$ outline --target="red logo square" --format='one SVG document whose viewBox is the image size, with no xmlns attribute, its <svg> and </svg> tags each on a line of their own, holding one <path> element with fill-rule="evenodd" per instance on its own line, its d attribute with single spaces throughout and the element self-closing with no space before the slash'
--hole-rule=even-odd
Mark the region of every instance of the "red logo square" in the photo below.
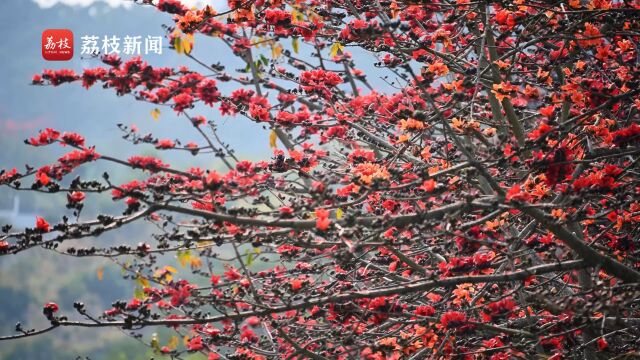
<svg viewBox="0 0 640 360">
<path fill-rule="evenodd" d="M 72 59 L 74 51 L 74 43 L 72 31 L 67 29 L 47 29 L 42 32 L 42 55 L 45 60 L 54 61 L 64 61 Z"/>
</svg>

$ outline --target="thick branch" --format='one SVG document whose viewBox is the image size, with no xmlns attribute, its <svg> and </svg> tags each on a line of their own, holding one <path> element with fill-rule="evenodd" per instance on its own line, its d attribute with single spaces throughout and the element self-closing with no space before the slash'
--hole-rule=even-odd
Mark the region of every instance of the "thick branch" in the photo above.
<svg viewBox="0 0 640 360">
<path fill-rule="evenodd" d="M 122 327 L 126 325 L 141 326 L 153 326 L 166 325 L 171 326 L 213 323 L 224 320 L 238 320 L 253 316 L 263 316 L 293 310 L 305 309 L 324 304 L 348 302 L 356 299 L 371 298 L 426 291 L 440 287 L 450 287 L 465 283 L 477 284 L 482 283 L 500 283 L 524 280 L 532 276 L 555 272 L 579 269 L 587 266 L 587 262 L 580 260 L 561 262 L 536 266 L 509 273 L 488 275 L 460 276 L 412 283 L 389 287 L 327 296 L 308 299 L 300 302 L 273 307 L 262 310 L 251 311 L 221 315 L 197 319 L 178 319 L 146 320 L 137 321 L 132 324 L 124 321 L 110 321 L 97 323 L 93 322 L 59 321 L 59 326 L 96 328 L 105 327 Z M 2 337 L 0 340 L 8 340 L 13 337 Z"/>
</svg>

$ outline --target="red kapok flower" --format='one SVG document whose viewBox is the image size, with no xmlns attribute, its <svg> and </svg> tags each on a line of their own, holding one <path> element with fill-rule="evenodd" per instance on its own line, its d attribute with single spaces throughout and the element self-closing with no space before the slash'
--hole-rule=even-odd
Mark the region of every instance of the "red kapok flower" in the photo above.
<svg viewBox="0 0 640 360">
<path fill-rule="evenodd" d="M 300 76 L 300 83 L 303 90 L 308 93 L 319 93 L 326 97 L 330 97 L 330 92 L 329 88 L 335 87 L 343 82 L 343 80 L 337 73 L 320 69 L 302 72 Z"/>
<path fill-rule="evenodd" d="M 415 314 L 419 316 L 431 316 L 435 314 L 435 309 L 433 306 L 429 305 L 425 305 L 421 306 L 418 306 L 415 311 Z"/>
<path fill-rule="evenodd" d="M 35 176 L 40 183 L 41 185 L 45 186 L 49 184 L 50 180 L 50 179 L 46 172 L 42 171 L 38 171 Z"/>
<path fill-rule="evenodd" d="M 0 184 L 8 183 L 10 182 L 19 175 L 16 168 L 12 168 L 10 171 L 0 170 Z"/>
<path fill-rule="evenodd" d="M 74 146 L 80 146 L 80 147 L 84 146 L 85 142 L 85 141 L 84 137 L 76 133 L 70 132 L 67 132 L 63 133 L 62 138 L 61 138 L 63 143 L 66 144 Z"/>
<path fill-rule="evenodd" d="M 36 229 L 42 232 L 49 232 L 50 230 L 50 226 L 48 222 L 44 219 L 42 217 L 36 216 Z"/>
<path fill-rule="evenodd" d="M 323 231 L 327 230 L 330 225 L 331 222 L 328 217 L 329 217 L 329 211 L 325 209 L 319 208 L 320 209 L 316 209 L 315 214 L 317 219 L 316 222 L 316 228 L 319 230 Z"/>
<path fill-rule="evenodd" d="M 60 134 L 59 132 L 55 130 L 50 128 L 46 128 L 45 130 L 40 131 L 38 137 L 33 137 L 26 141 L 29 144 L 35 146 L 40 146 L 49 144 L 53 142 L 59 138 Z"/>
<path fill-rule="evenodd" d="M 50 311 L 55 313 L 56 312 L 59 310 L 59 306 L 55 303 L 51 302 L 44 304 L 44 309 L 46 309 Z"/>
<path fill-rule="evenodd" d="M 502 316 L 512 311 L 517 305 L 512 298 L 505 298 L 498 301 L 489 303 L 486 307 L 491 317 L 497 317 Z"/>
<path fill-rule="evenodd" d="M 191 107 L 193 103 L 194 99 L 191 95 L 184 93 L 183 93 L 173 97 L 174 105 L 174 110 L 179 113 L 183 112 L 186 109 Z"/>
<path fill-rule="evenodd" d="M 43 313 L 48 319 L 52 318 L 54 313 L 55 313 L 59 310 L 59 306 L 55 303 L 51 302 L 47 303 L 46 303 L 43 308 Z"/>
<path fill-rule="evenodd" d="M 235 268 L 231 266 L 230 265 L 224 273 L 224 278 L 230 281 L 231 281 L 240 279 L 242 276 L 239 271 Z"/>
<path fill-rule="evenodd" d="M 445 329 L 450 329 L 458 327 L 462 325 L 466 322 L 466 314 L 461 312 L 454 311 L 450 311 L 445 313 L 441 316 L 440 322 Z"/>
<path fill-rule="evenodd" d="M 255 316 L 252 316 L 246 319 L 246 324 L 250 326 L 256 326 L 260 324 L 261 322 L 260 318 L 259 318 Z"/>
<path fill-rule="evenodd" d="M 325 209 L 320 208 L 315 211 L 316 218 L 327 218 L 329 215 L 329 211 Z"/>
<path fill-rule="evenodd" d="M 159 0 L 156 6 L 160 11 L 166 12 L 172 14 L 184 15 L 188 10 L 188 8 L 178 0 Z"/>
<path fill-rule="evenodd" d="M 316 221 L 316 227 L 318 230 L 325 231 L 328 229 L 331 223 L 331 222 L 327 217 L 323 217 L 323 218 L 318 217 Z"/>
<path fill-rule="evenodd" d="M 545 172 L 547 185 L 552 186 L 559 182 L 564 181 L 566 177 L 570 175 L 575 166 L 571 162 L 573 159 L 573 153 L 568 147 L 561 147 L 555 150 L 553 155 L 548 157 L 547 162 L 547 168 Z"/>
<path fill-rule="evenodd" d="M 212 285 L 215 285 L 219 284 L 221 277 L 222 276 L 215 275 L 211 275 L 210 281 Z"/>
<path fill-rule="evenodd" d="M 200 336 L 196 336 L 192 338 L 188 341 L 187 348 L 190 351 L 198 351 L 203 349 L 204 347 L 202 339 Z"/>
<path fill-rule="evenodd" d="M 598 349 L 601 351 L 603 351 L 607 349 L 609 345 L 605 338 L 601 337 L 597 340 Z"/>
<path fill-rule="evenodd" d="M 295 292 L 296 292 L 301 289 L 303 285 L 303 281 L 299 279 L 294 279 L 290 281 L 291 290 Z"/>
<path fill-rule="evenodd" d="M 207 186 L 214 189 L 218 187 L 222 182 L 222 176 L 218 173 L 215 171 L 211 171 L 207 176 L 205 182 Z"/>
<path fill-rule="evenodd" d="M 175 147 L 175 142 L 169 139 L 159 139 L 155 146 L 158 149 L 170 149 Z"/>
<path fill-rule="evenodd" d="M 527 190 L 523 190 L 521 186 L 519 184 L 515 184 L 510 188 L 509 188 L 507 192 L 505 197 L 506 201 L 516 200 L 523 201 L 528 201 L 530 198 L 530 194 L 525 191 Z"/>
<path fill-rule="evenodd" d="M 437 185 L 436 181 L 432 179 L 429 179 L 424 181 L 421 187 L 418 188 L 422 190 L 423 190 L 429 193 L 434 191 Z"/>
<path fill-rule="evenodd" d="M 129 158 L 128 157 L 127 161 L 132 167 L 144 169 L 152 172 L 156 172 L 164 168 L 168 167 L 168 165 L 163 163 L 161 160 L 150 156 L 133 156 Z"/>
<path fill-rule="evenodd" d="M 72 203 L 78 203 L 82 202 L 85 198 L 85 193 L 80 191 L 74 191 L 67 195 L 67 197 L 68 201 Z"/>
<path fill-rule="evenodd" d="M 208 105 L 211 106 L 216 102 L 220 101 L 220 95 L 221 95 L 216 86 L 216 81 L 212 79 L 203 79 L 199 84 L 197 88 L 197 94 L 198 98 Z"/>
<path fill-rule="evenodd" d="M 619 147 L 624 147 L 633 141 L 637 141 L 640 137 L 640 125 L 635 123 L 630 126 L 613 132 L 610 135 L 612 143 Z"/>
</svg>

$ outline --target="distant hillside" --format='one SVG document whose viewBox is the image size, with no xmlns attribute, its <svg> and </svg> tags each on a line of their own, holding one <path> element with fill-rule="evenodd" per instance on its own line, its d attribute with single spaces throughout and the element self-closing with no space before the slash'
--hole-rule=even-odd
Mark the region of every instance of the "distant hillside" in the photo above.
<svg viewBox="0 0 640 360">
<path fill-rule="evenodd" d="M 95 60 L 82 60 L 77 55 L 72 62 L 45 62 L 40 56 L 40 38 L 42 30 L 49 28 L 67 28 L 73 30 L 77 42 L 81 35 L 163 35 L 162 24 L 171 23 L 170 18 L 154 9 L 135 6 L 129 10 L 99 4 L 86 8 L 75 8 L 59 5 L 43 10 L 30 0 L 0 1 L 0 24 L 4 36 L 0 46 L 0 76 L 3 80 L 0 90 L 0 168 L 17 167 L 22 170 L 25 163 L 40 165 L 52 162 L 67 150 L 58 146 L 46 149 L 36 149 L 25 146 L 22 141 L 44 127 L 78 131 L 87 137 L 87 143 L 96 145 L 98 151 L 121 156 L 134 153 L 154 153 L 151 148 L 136 148 L 119 139 L 116 123 L 135 123 L 144 131 L 153 131 L 160 136 L 194 139 L 196 134 L 190 126 L 176 126 L 177 119 L 171 110 L 164 111 L 157 123 L 150 116 L 151 105 L 137 102 L 127 97 L 117 97 L 112 90 L 94 89 L 88 91 L 77 85 L 55 88 L 29 86 L 32 75 L 47 67 L 80 69 L 101 65 Z M 19 320 L 25 328 L 39 328 L 47 325 L 40 308 L 44 302 L 56 300 L 66 313 L 74 314 L 73 301 L 82 300 L 96 312 L 109 307 L 113 301 L 132 297 L 132 283 L 122 279 L 119 268 L 105 259 L 78 258 L 55 256 L 47 251 L 36 249 L 14 257 L 3 257 L 0 266 L 0 334 L 10 334 Z M 106 329 L 91 333 L 75 330 L 59 329 L 43 336 L 0 345 L 0 359 L 22 360 L 91 358 L 95 360 L 160 358 L 156 354 L 145 354 L 144 346 L 115 329 Z M 245 157 L 269 156 L 268 136 L 261 133 L 260 128 L 245 121 L 226 121 L 227 125 L 221 131 L 226 138 L 234 139 Z M 20 193 L 19 225 L 28 226 L 35 213 L 55 219 L 63 215 L 52 210 L 63 208 L 64 194 L 34 196 L 30 193 Z M 116 244 L 149 240 L 152 229 L 142 224 L 101 236 L 98 241 Z M 0 225 L 6 224 L 13 213 L 14 193 L 0 187 Z M 173 66 L 188 64 L 187 59 L 166 48 L 165 55 L 146 58 L 154 65 Z M 96 211 L 112 213 L 120 209 L 106 196 L 88 205 L 86 216 Z M 79 175 L 99 177 L 105 164 L 97 163 L 77 170 Z M 206 46 L 204 38 L 197 49 L 212 61 L 226 61 L 213 56 L 221 52 Z M 121 170 L 111 177 L 116 181 L 124 181 L 133 174 Z M 217 112 L 208 108 L 201 110 L 203 115 L 216 119 Z M 192 163 L 213 168 L 217 165 L 208 159 Z M 104 267 L 103 279 L 99 281 L 96 270 Z M 191 166 L 188 157 L 179 166 Z M 248 141 L 253 134 L 262 141 Z M 161 342 L 165 330 L 153 329 L 160 333 Z"/>
</svg>

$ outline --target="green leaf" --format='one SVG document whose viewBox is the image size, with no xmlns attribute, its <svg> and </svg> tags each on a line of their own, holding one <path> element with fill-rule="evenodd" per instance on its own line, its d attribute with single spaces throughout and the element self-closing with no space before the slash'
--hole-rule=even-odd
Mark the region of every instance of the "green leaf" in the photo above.
<svg viewBox="0 0 640 360">
<path fill-rule="evenodd" d="M 181 267 L 186 267 L 186 265 L 190 262 L 192 255 L 190 250 L 188 250 L 182 251 L 178 250 L 176 255 Z"/>
<path fill-rule="evenodd" d="M 342 54 L 344 47 L 340 42 L 337 42 L 333 44 L 330 51 L 330 57 L 332 58 L 340 54 Z"/>
<path fill-rule="evenodd" d="M 260 78 L 261 68 L 262 70 L 262 64 L 260 60 L 256 60 L 254 64 L 257 74 Z"/>
<path fill-rule="evenodd" d="M 143 288 L 151 286 L 149 280 L 144 277 L 140 275 L 138 275 L 135 282 Z"/>
<path fill-rule="evenodd" d="M 139 300 L 143 300 L 145 298 L 145 294 L 142 288 L 138 287 L 136 287 L 134 291 L 134 298 Z"/>
<path fill-rule="evenodd" d="M 152 349 L 153 349 L 156 351 L 160 351 L 160 347 L 157 333 L 153 333 L 152 336 L 150 343 Z"/>
<path fill-rule="evenodd" d="M 184 48 L 182 38 L 178 36 L 174 38 L 174 44 L 173 44 L 175 49 L 178 54 L 183 54 L 184 52 Z"/>
<path fill-rule="evenodd" d="M 158 121 L 161 112 L 158 108 L 154 108 L 151 112 L 151 117 L 152 115 L 153 120 Z"/>
<path fill-rule="evenodd" d="M 293 50 L 297 55 L 299 51 L 299 42 L 298 38 L 292 38 L 292 46 Z"/>
<path fill-rule="evenodd" d="M 127 274 L 127 268 L 128 270 L 131 265 L 131 263 L 130 261 L 126 261 L 124 265 L 121 268 L 121 275 L 123 275 L 123 276 Z"/>
<path fill-rule="evenodd" d="M 186 54 L 190 54 L 192 50 L 194 43 L 194 37 L 192 34 L 188 34 L 186 38 L 182 41 L 183 45 L 184 53 Z"/>
<path fill-rule="evenodd" d="M 292 18 L 296 21 L 304 21 L 304 14 L 303 14 L 295 8 L 293 8 L 291 12 L 292 16 Z"/>
<path fill-rule="evenodd" d="M 283 48 L 281 44 L 279 43 L 275 43 L 277 44 L 272 45 L 271 50 L 273 59 L 277 59 L 281 56 Z"/>
<path fill-rule="evenodd" d="M 251 266 L 253 264 L 254 260 L 253 253 L 249 252 L 249 250 L 247 250 L 247 257 L 246 264 L 247 266 Z"/>
<path fill-rule="evenodd" d="M 269 64 L 269 60 L 265 56 L 261 54 L 260 57 L 260 59 L 264 65 L 264 66 L 268 66 Z"/>
<path fill-rule="evenodd" d="M 176 350 L 179 344 L 179 340 L 178 337 L 174 335 L 171 338 L 167 344 L 166 346 L 171 350 Z"/>
</svg>

